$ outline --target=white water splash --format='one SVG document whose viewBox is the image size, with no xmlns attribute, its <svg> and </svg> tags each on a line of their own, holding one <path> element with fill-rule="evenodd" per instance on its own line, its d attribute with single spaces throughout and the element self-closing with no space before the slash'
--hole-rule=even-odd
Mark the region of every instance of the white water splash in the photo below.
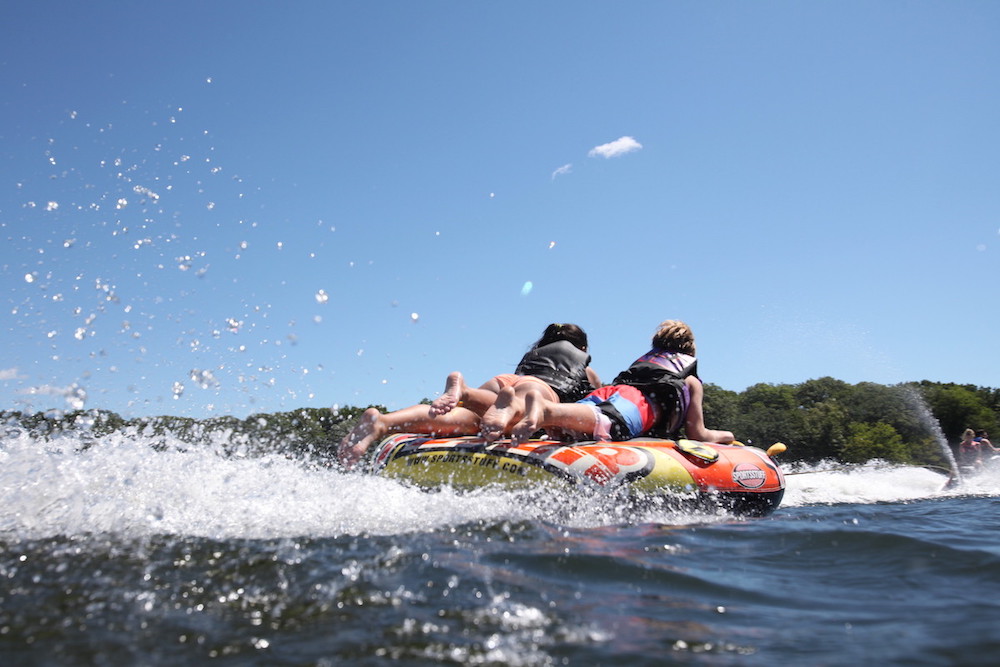
<svg viewBox="0 0 1000 667">
<path fill-rule="evenodd" d="M 887 464 L 875 461 L 862 465 L 845 466 L 834 462 L 826 462 L 811 466 L 797 466 L 786 469 L 786 490 L 781 506 L 785 508 L 805 505 L 822 504 L 901 502 L 944 495 L 948 479 L 946 471 L 936 472 L 922 467 Z"/>
<path fill-rule="evenodd" d="M 434 529 L 455 520 L 452 493 L 426 494 L 385 479 L 342 473 L 305 464 L 280 455 L 258 457 L 225 456 L 209 448 L 195 448 L 174 442 L 161 451 L 152 450 L 149 439 L 112 435 L 80 451 L 86 444 L 79 438 L 65 437 L 46 443 L 23 434 L 4 440 L 0 453 L 0 532 L 25 537 L 109 533 L 129 535 L 172 534 L 230 538 L 258 538 L 311 535 L 316 536 L 369 533 L 392 533 Z M 463 502 L 463 519 L 483 518 Z"/>
<path fill-rule="evenodd" d="M 189 445 L 171 437 L 145 432 L 124 432 L 96 438 L 87 433 L 44 440 L 8 424 L 6 435 L 0 439 L 0 533 L 25 539 L 103 533 L 128 536 L 185 535 L 224 539 L 385 534 L 432 531 L 475 522 L 533 521 L 575 527 L 618 526 L 628 524 L 684 525 L 723 522 L 733 517 L 695 514 L 660 508 L 637 512 L 612 497 L 587 498 L 579 494 L 491 489 L 462 494 L 446 488 L 430 494 L 386 478 L 341 471 L 284 454 L 252 455 L 252 443 L 237 443 L 227 432 L 217 434 L 212 445 Z M 1000 495 L 1000 475 L 982 475 L 945 491 L 946 474 L 918 467 L 874 463 L 848 467 L 834 464 L 789 468 L 783 510 L 818 504 L 904 502 L 917 499 L 975 494 Z"/>
<path fill-rule="evenodd" d="M 953 452 L 942 430 L 939 422 L 932 412 L 924 399 L 917 389 L 911 386 L 907 391 L 907 397 L 918 416 L 920 422 L 933 436 L 938 444 L 943 456 L 948 463 L 953 475 L 958 476 L 958 465 Z"/>
<path fill-rule="evenodd" d="M 932 498 L 945 498 L 975 496 L 1000 496 L 1000 455 L 975 472 L 964 471 L 957 483 L 952 481 L 950 470 L 872 461 L 862 465 L 842 465 L 835 462 L 823 462 L 812 466 L 804 465 L 786 468 L 786 492 L 781 506 L 785 508 L 804 505 L 827 504 L 902 502 Z"/>
<path fill-rule="evenodd" d="M 63 436 L 47 441 L 8 425 L 7 436 L 0 440 L 0 533 L 23 538 L 104 533 L 133 537 L 159 534 L 201 536 L 222 539 L 389 534 L 431 531 L 474 522 L 553 521 L 575 527 L 628 524 L 632 522 L 666 524 L 704 523 L 726 520 L 725 516 L 690 516 L 663 509 L 651 510 L 639 517 L 613 498 L 584 499 L 578 494 L 553 493 L 551 489 L 504 490 L 490 488 L 467 494 L 445 489 L 430 493 L 385 478 L 336 470 L 282 454 L 251 456 L 246 447 L 235 449 L 227 434 L 219 434 L 213 446 L 195 446 L 151 433 L 117 433 L 96 439 L 87 435 Z"/>
</svg>

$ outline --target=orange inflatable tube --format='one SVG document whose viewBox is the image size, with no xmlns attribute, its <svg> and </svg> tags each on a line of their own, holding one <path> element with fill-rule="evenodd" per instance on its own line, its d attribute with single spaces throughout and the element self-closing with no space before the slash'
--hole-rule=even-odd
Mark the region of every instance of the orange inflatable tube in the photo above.
<svg viewBox="0 0 1000 667">
<path fill-rule="evenodd" d="M 514 447 L 504 439 L 488 445 L 478 437 L 437 438 L 411 434 L 398 434 L 385 439 L 376 449 L 373 463 L 376 473 L 405 480 L 422 487 L 450 486 L 467 489 L 492 484 L 515 486 L 559 480 L 572 484 L 601 487 L 623 487 L 638 495 L 670 496 L 682 504 L 718 507 L 738 514 L 765 515 L 777 508 L 783 496 L 785 485 L 784 477 L 776 462 L 763 450 L 738 444 L 724 445 L 687 440 L 637 439 L 624 442 L 590 442 L 568 443 L 545 440 L 533 440 Z M 774 445 L 770 452 L 783 451 L 783 446 Z"/>
</svg>

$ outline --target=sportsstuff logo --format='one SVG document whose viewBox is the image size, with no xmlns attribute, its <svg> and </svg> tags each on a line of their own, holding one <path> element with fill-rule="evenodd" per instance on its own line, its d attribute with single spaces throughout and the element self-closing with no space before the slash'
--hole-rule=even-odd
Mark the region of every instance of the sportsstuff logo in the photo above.
<svg viewBox="0 0 1000 667">
<path fill-rule="evenodd" d="M 741 463 L 734 467 L 732 474 L 733 481 L 745 488 L 754 489 L 761 487 L 766 480 L 766 473 L 761 469 L 755 465 L 748 463 Z"/>
</svg>

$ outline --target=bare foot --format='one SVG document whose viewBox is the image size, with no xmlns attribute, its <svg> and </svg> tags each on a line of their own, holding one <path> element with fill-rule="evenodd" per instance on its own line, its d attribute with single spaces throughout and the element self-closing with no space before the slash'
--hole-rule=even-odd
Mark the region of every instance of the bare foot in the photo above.
<svg viewBox="0 0 1000 667">
<path fill-rule="evenodd" d="M 507 430 L 508 424 L 514 415 L 512 411 L 512 404 L 516 396 L 514 389 L 510 387 L 505 387 L 500 391 L 494 404 L 482 415 L 480 433 L 486 442 L 493 442 L 501 438 Z"/>
<path fill-rule="evenodd" d="M 511 434 L 511 444 L 514 446 L 527 442 L 534 433 L 539 430 L 544 419 L 544 409 L 543 400 L 540 400 L 535 392 L 529 392 L 525 397 L 524 417 L 514 425 Z"/>
<path fill-rule="evenodd" d="M 461 398 L 465 385 L 463 377 L 461 373 L 456 371 L 449 374 L 447 378 L 444 393 L 432 402 L 429 409 L 429 413 L 431 417 L 435 417 L 447 414 L 457 406 Z"/>
<path fill-rule="evenodd" d="M 533 434 L 539 430 L 537 423 L 526 415 L 526 416 L 513 427 L 510 438 L 511 446 L 517 446 L 526 442 L 530 439 Z"/>
<path fill-rule="evenodd" d="M 341 464 L 348 470 L 353 469 L 357 463 L 375 440 L 381 438 L 387 430 L 381 420 L 382 414 L 375 408 L 368 408 L 363 414 L 360 421 L 355 425 L 351 432 L 346 435 L 338 445 L 338 458 Z"/>
</svg>

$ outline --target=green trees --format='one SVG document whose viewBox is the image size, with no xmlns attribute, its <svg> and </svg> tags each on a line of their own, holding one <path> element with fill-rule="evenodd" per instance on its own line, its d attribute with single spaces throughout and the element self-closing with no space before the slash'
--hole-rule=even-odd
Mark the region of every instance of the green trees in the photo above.
<svg viewBox="0 0 1000 667">
<path fill-rule="evenodd" d="M 28 414 L 11 411 L 0 412 L 0 419 L 7 427 L 6 433 L 9 438 L 24 430 L 35 438 L 51 440 L 67 434 L 75 435 L 74 447 L 87 448 L 100 438 L 113 432 L 132 434 L 156 449 L 185 445 L 212 447 L 225 454 L 236 452 L 251 455 L 278 453 L 300 456 L 305 455 L 327 460 L 364 409 L 349 406 L 335 410 L 324 408 L 302 408 L 288 412 L 251 415 L 244 419 L 227 416 L 214 417 L 200 420 L 175 416 L 144 417 L 126 420 L 114 413 L 101 410 L 90 410 Z"/>
<path fill-rule="evenodd" d="M 737 394 L 706 384 L 706 421 L 711 427 L 731 429 L 743 442 L 764 448 L 779 440 L 789 446 L 783 460 L 817 461 L 823 459 L 834 459 L 844 462 L 863 462 L 874 458 L 895 462 L 942 466 L 947 464 L 946 447 L 958 441 L 963 430 L 968 427 L 1000 433 L 1000 393 L 992 389 L 924 382 L 888 386 L 865 382 L 853 385 L 826 376 L 794 385 L 756 384 Z M 726 409 L 708 410 L 718 402 Z"/>
<path fill-rule="evenodd" d="M 838 453 L 838 458 L 845 463 L 863 463 L 872 459 L 880 459 L 893 462 L 906 463 L 912 462 L 910 454 L 899 433 L 890 425 L 883 422 L 879 422 L 872 424 L 855 422 L 850 424 L 848 438 Z"/>
<path fill-rule="evenodd" d="M 951 435 L 953 440 L 959 439 L 964 428 L 985 429 L 991 433 L 1000 434 L 1000 425 L 998 419 L 997 391 L 972 387 L 967 385 L 937 384 L 923 381 L 918 386 L 929 407 L 938 420 L 944 433 Z"/>
<path fill-rule="evenodd" d="M 802 431 L 803 419 L 792 387 L 788 385 L 757 384 L 747 388 L 739 397 L 739 413 L 736 421 L 730 429 L 746 444 L 752 444 L 765 449 L 774 442 L 783 441 L 790 445 L 789 434 L 796 434 Z"/>
</svg>

